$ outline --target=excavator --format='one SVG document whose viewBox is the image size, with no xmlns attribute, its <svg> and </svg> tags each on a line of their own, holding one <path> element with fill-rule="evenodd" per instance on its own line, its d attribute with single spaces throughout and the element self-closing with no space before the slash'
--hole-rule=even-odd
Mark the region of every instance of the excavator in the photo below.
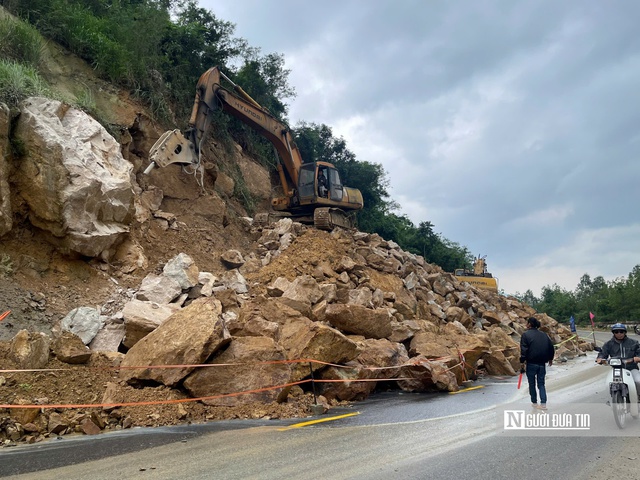
<svg viewBox="0 0 640 480">
<path fill-rule="evenodd" d="M 468 282 L 468 283 L 477 288 L 492 291 L 498 293 L 498 284 L 497 279 L 492 276 L 492 274 L 487 271 L 486 256 L 479 256 L 474 259 L 472 271 L 464 269 L 455 269 L 454 276 L 460 281 Z"/>
<path fill-rule="evenodd" d="M 165 132 L 151 148 L 149 156 L 151 162 L 144 173 L 148 173 L 155 167 L 165 167 L 173 163 L 197 167 L 200 163 L 200 151 L 210 126 L 212 113 L 217 109 L 221 109 L 254 129 L 273 144 L 278 154 L 277 169 L 283 195 L 270 199 L 273 212 L 257 214 L 254 220 L 258 225 L 264 226 L 281 217 L 289 217 L 293 220 L 312 225 L 319 229 L 330 230 L 336 227 L 355 228 L 355 212 L 363 208 L 363 197 L 360 190 L 343 185 L 338 171 L 333 164 L 322 161 L 304 163 L 300 152 L 288 127 L 277 119 L 216 67 L 212 67 L 201 75 L 197 84 L 194 102 L 187 129 L 183 132 L 177 129 Z M 228 83 L 234 91 L 221 85 L 222 78 Z"/>
</svg>

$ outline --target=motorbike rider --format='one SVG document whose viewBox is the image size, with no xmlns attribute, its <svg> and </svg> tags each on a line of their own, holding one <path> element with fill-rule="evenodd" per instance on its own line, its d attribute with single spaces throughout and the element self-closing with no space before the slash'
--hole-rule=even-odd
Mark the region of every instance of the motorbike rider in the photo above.
<svg viewBox="0 0 640 480">
<path fill-rule="evenodd" d="M 626 325 L 619 323 L 615 323 L 611 328 L 613 336 L 611 339 L 604 343 L 596 359 L 598 364 L 606 363 L 609 358 L 633 359 L 633 361 L 628 363 L 624 363 L 625 369 L 630 370 L 638 391 L 640 393 L 640 371 L 638 365 L 640 361 L 640 343 L 637 341 L 628 337 Z"/>
</svg>

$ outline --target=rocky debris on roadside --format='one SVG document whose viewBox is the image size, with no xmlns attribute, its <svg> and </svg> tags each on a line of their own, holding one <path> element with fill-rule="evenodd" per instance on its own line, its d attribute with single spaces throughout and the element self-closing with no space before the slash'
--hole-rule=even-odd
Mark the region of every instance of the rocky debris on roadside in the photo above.
<svg viewBox="0 0 640 480">
<path fill-rule="evenodd" d="M 558 348 L 559 358 L 569 358 L 592 348 L 554 320 L 513 298 L 478 290 L 377 235 L 338 229 L 329 234 L 285 219 L 268 228 L 254 229 L 242 208 L 230 199 L 235 183 L 222 169 L 206 168 L 202 186 L 176 165 L 144 176 L 145 155 L 159 134 L 137 105 L 122 116 L 120 124 L 128 126 L 129 140 L 120 145 L 87 114 L 60 102 L 34 98 L 21 103 L 19 116 L 0 105 L 0 302 L 15 310 L 1 324 L 0 360 L 0 404 L 23 407 L 0 409 L 0 443 L 32 442 L 67 434 L 94 434 L 104 430 L 237 418 L 286 418 L 306 416 L 320 404 L 323 409 L 367 398 L 379 385 L 411 392 L 454 391 L 479 375 L 514 375 L 518 367 L 518 342 L 527 317 L 535 315 Z M 237 150 L 233 158 L 254 198 L 269 202 L 269 173 Z M 12 153 L 11 140 L 21 144 L 19 157 Z M 209 145 L 202 154 L 222 159 Z M 309 379 L 320 379 L 312 395 Z M 29 291 L 19 288 L 18 277 Z"/>
<path fill-rule="evenodd" d="M 53 330 L 53 339 L 42 333 L 20 332 L 11 342 L 6 356 L 20 368 L 43 368 L 66 363 L 65 371 L 77 372 L 82 368 L 93 393 L 91 403 L 111 405 L 153 399 L 164 403 L 145 408 L 120 406 L 94 409 L 7 409 L 0 426 L 1 441 L 37 441 L 47 435 L 77 432 L 92 434 L 106 428 L 202 421 L 216 417 L 205 409 L 221 409 L 233 417 L 233 409 L 257 408 L 273 418 L 283 406 L 296 416 L 307 416 L 311 403 L 309 377 L 323 381 L 315 386 L 325 407 L 364 399 L 375 390 L 377 382 L 410 392 L 455 391 L 465 382 L 480 375 L 515 375 L 519 365 L 519 338 L 529 315 L 538 318 L 564 358 L 591 349 L 591 344 L 573 337 L 569 329 L 515 299 L 477 289 L 376 235 L 338 229 L 328 234 L 284 219 L 270 228 L 261 229 L 255 253 L 227 252 L 221 260 L 228 270 L 219 275 L 201 271 L 189 256 L 181 252 L 165 264 L 160 274 L 150 273 L 122 309 L 105 321 L 98 308 L 82 307 L 73 310 Z M 32 374 L 33 380 L 25 380 L 29 373 L 6 373 L 0 389 L 2 404 L 75 404 L 81 398 L 53 398 L 60 390 L 50 389 L 45 400 L 25 386 L 49 377 L 44 373 Z M 87 386 L 73 380 L 68 388 L 84 391 Z M 129 413 L 137 409 L 150 411 L 144 419 Z M 197 402 L 178 402 L 195 397 Z M 183 367 L 153 368 L 166 365 Z"/>
</svg>

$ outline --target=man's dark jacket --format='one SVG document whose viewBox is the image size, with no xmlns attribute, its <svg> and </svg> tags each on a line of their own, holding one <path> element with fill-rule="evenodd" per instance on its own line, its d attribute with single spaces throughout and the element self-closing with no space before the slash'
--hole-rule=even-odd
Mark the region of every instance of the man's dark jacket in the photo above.
<svg viewBox="0 0 640 480">
<path fill-rule="evenodd" d="M 598 358 L 608 359 L 609 357 L 616 358 L 621 358 L 625 359 L 635 357 L 640 357 L 640 345 L 637 340 L 632 339 L 625 335 L 622 341 L 620 342 L 613 338 L 603 344 L 602 349 L 598 354 Z M 638 369 L 638 364 L 634 363 L 625 364 L 625 368 L 629 370 Z"/>
<path fill-rule="evenodd" d="M 521 352 L 520 361 L 522 363 L 526 362 L 530 364 L 534 364 L 543 365 L 553 359 L 555 354 L 554 347 L 550 339 L 547 334 L 534 328 L 532 328 L 523 333 L 521 338 L 520 345 Z"/>
</svg>

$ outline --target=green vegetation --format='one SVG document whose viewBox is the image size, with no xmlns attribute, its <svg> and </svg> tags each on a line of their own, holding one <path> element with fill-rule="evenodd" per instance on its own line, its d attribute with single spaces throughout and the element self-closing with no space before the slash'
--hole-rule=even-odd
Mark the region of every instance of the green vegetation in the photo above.
<svg viewBox="0 0 640 480">
<path fill-rule="evenodd" d="M 0 0 L 0 4 L 25 21 L 17 22 L 0 19 L 0 101 L 12 105 L 29 95 L 51 95 L 46 84 L 38 74 L 44 42 L 41 35 L 62 45 L 88 62 L 105 79 L 129 91 L 147 105 L 158 121 L 179 121 L 184 129 L 190 115 L 195 87 L 201 74 L 217 65 L 257 101 L 283 122 L 287 123 L 288 101 L 296 96 L 288 81 L 289 71 L 284 68 L 284 57 L 279 54 L 262 55 L 259 48 L 251 47 L 245 39 L 234 37 L 235 25 L 217 18 L 214 13 L 198 6 L 197 0 Z M 389 198 L 387 174 L 381 165 L 357 158 L 347 147 L 344 139 L 335 137 L 329 126 L 302 122 L 292 131 L 305 161 L 325 160 L 335 164 L 347 185 L 361 190 L 366 208 L 357 214 L 359 227 L 362 231 L 375 232 L 448 271 L 458 268 L 470 268 L 473 258 L 468 249 L 434 231 L 435 225 L 428 221 L 415 225 L 404 215 L 398 214 L 399 205 Z M 598 320 L 640 320 L 640 269 L 637 265 L 628 278 L 609 282 L 585 275 L 575 292 L 564 291 L 556 285 L 544 288 L 540 300 L 529 291 L 519 297 L 540 311 L 567 321 L 572 314 L 578 322 L 588 321 L 588 311 L 595 313 Z M 263 165 L 274 170 L 276 162 L 273 146 L 248 126 L 218 111 L 213 117 L 211 127 L 219 146 L 232 153 L 234 141 Z M 235 195 L 252 211 L 254 204 L 236 168 L 232 175 L 236 181 Z M 77 100 L 80 106 L 95 115 L 95 104 L 88 91 Z"/>
<path fill-rule="evenodd" d="M 37 95 L 51 96 L 52 94 L 46 82 L 42 79 L 37 70 L 41 63 L 45 41 L 36 28 L 24 22 L 17 22 L 8 18 L 0 18 L 0 101 L 11 107 L 15 106 L 26 97 Z"/>
<path fill-rule="evenodd" d="M 32 26 L 24 22 L 17 22 L 9 18 L 0 18 L 0 58 L 26 64 L 37 68 L 41 63 L 45 42 L 40 33 Z"/>
<path fill-rule="evenodd" d="M 6 103 L 10 107 L 17 106 L 18 103 L 29 96 L 44 96 L 53 97 L 52 93 L 48 85 L 40 76 L 34 67 L 8 60 L 0 59 L 0 102 Z"/>
<path fill-rule="evenodd" d="M 30 23 L 20 26 L 19 31 L 32 32 L 30 37 L 39 38 L 32 25 L 44 35 L 64 46 L 91 64 L 99 75 L 131 92 L 147 104 L 158 120 L 180 119 L 184 128 L 191 111 L 195 86 L 201 74 L 216 64 L 258 102 L 283 122 L 287 123 L 287 101 L 295 96 L 295 92 L 288 82 L 289 71 L 284 68 L 284 56 L 274 53 L 262 55 L 259 48 L 250 47 L 245 39 L 233 37 L 235 25 L 219 19 L 211 12 L 199 7 L 196 0 L 1 0 L 6 9 Z M 403 249 L 419 255 L 449 271 L 463 267 L 470 267 L 473 258 L 466 249 L 434 232 L 434 225 L 427 221 L 415 226 L 406 216 L 397 214 L 399 206 L 389 198 L 386 173 L 381 165 L 360 160 L 348 149 L 343 139 L 334 137 L 330 126 L 301 123 L 293 131 L 305 160 L 310 162 L 322 159 L 335 164 L 348 186 L 360 189 L 364 196 L 365 209 L 357 214 L 360 230 L 376 233 L 399 244 Z M 259 134 L 243 123 L 224 114 L 215 114 L 211 129 L 225 149 L 230 149 L 231 139 L 239 144 L 245 152 L 270 169 L 274 169 L 277 162 L 273 146 Z M 235 196 L 251 211 L 255 208 L 255 200 L 250 197 L 239 175 L 232 175 L 236 180 Z M 81 108 L 95 115 L 95 106 L 89 92 L 77 101 Z M 20 54 L 20 61 L 26 62 L 26 54 Z"/>
<path fill-rule="evenodd" d="M 568 291 L 556 285 L 543 287 L 540 298 L 535 297 L 529 289 L 524 295 L 516 294 L 516 297 L 527 303 L 539 311 L 547 314 L 559 321 L 568 323 L 572 315 L 577 324 L 590 325 L 589 312 L 595 315 L 594 322 L 609 324 L 617 322 L 623 322 L 640 323 L 640 265 L 636 265 L 629 274 L 627 278 L 623 277 L 610 281 L 605 281 L 603 277 L 599 276 L 592 279 L 588 274 L 584 274 L 575 290 Z"/>
</svg>

